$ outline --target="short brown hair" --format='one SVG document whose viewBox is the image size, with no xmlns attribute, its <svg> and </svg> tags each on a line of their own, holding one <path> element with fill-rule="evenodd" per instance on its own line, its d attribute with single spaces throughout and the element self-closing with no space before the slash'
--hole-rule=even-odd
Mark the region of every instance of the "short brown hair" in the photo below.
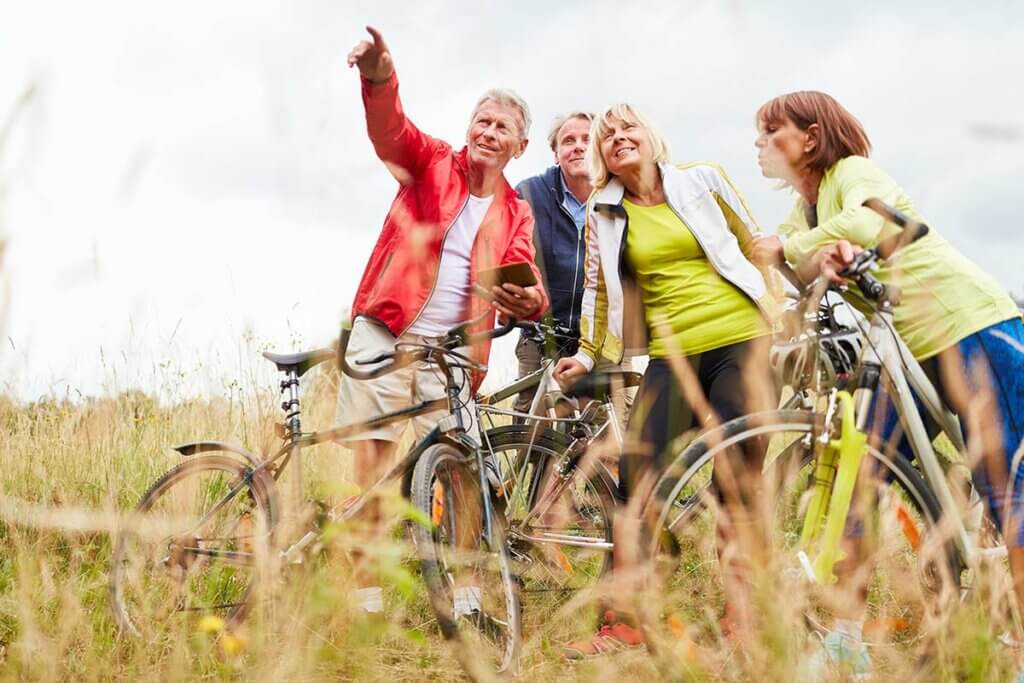
<svg viewBox="0 0 1024 683">
<path fill-rule="evenodd" d="M 871 144 L 861 123 L 831 96 L 819 91 L 797 91 L 777 96 L 764 104 L 757 110 L 756 123 L 759 128 L 769 125 L 781 125 L 790 119 L 800 130 L 805 131 L 813 124 L 818 124 L 821 133 L 819 145 L 805 156 L 805 167 L 822 173 L 842 158 L 856 155 L 866 157 L 870 154 Z"/>
<path fill-rule="evenodd" d="M 562 126 L 569 121 L 575 119 L 585 120 L 588 124 L 593 122 L 594 114 L 589 112 L 579 111 L 574 111 L 567 114 L 560 115 L 555 118 L 550 129 L 548 136 L 548 142 L 553 152 L 557 151 L 557 147 L 558 143 L 557 136 Z"/>
</svg>

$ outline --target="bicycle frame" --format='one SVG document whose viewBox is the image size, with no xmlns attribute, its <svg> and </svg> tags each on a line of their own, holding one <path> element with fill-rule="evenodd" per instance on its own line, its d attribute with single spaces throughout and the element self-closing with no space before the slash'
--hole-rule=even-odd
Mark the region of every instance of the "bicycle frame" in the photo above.
<svg viewBox="0 0 1024 683">
<path fill-rule="evenodd" d="M 526 501 L 526 515 L 507 531 L 511 536 L 532 542 L 611 550 L 611 543 L 545 531 L 536 534 L 526 533 L 531 524 L 545 515 L 574 480 L 586 445 L 601 438 L 610 428 L 615 445 L 621 450 L 624 438 L 611 398 L 598 408 L 606 413 L 604 422 L 595 430 L 583 438 L 575 438 L 561 460 L 562 468 L 551 473 L 552 480 L 541 490 L 536 478 L 531 489 L 541 492 L 539 498 Z M 555 359 L 548 358 L 543 360 L 541 367 L 491 394 L 477 399 L 477 411 L 479 415 L 493 414 L 525 418 L 527 424 L 534 424 L 528 449 L 533 447 L 532 440 L 540 434 L 545 423 L 566 426 L 579 423 L 581 415 L 578 409 L 572 417 L 559 417 L 555 412 L 559 387 L 554 377 Z M 536 388 L 527 413 L 494 407 L 496 404 L 533 387 Z M 515 478 L 514 488 L 521 491 L 525 487 L 526 467 L 513 473 Z M 492 449 L 485 436 L 484 450 L 491 453 Z M 534 471 L 534 477 L 538 477 L 543 473 Z"/>
<path fill-rule="evenodd" d="M 345 425 L 318 432 L 302 433 L 299 393 L 300 373 L 295 367 L 288 367 L 280 384 L 282 393 L 288 393 L 281 405 L 286 414 L 282 434 L 285 443 L 274 453 L 262 459 L 240 448 L 218 442 L 201 442 L 188 444 L 175 448 L 184 455 L 225 450 L 241 455 L 253 468 L 249 477 L 267 476 L 276 481 L 294 458 L 295 473 L 293 482 L 297 495 L 296 500 L 302 500 L 302 450 L 325 442 L 349 438 L 383 427 L 441 410 L 447 410 L 448 414 L 439 421 L 437 426 L 415 445 L 377 481 L 351 502 L 337 515 L 340 503 L 328 509 L 328 517 L 342 521 L 350 520 L 363 509 L 370 496 L 391 481 L 409 477 L 419 458 L 426 449 L 437 443 L 446 442 L 466 453 L 473 452 L 478 457 L 482 491 L 486 491 L 486 477 L 478 444 L 468 435 L 461 411 L 452 407 L 458 405 L 458 387 L 449 376 L 445 397 L 422 402 L 410 407 L 380 415 L 364 422 Z M 298 540 L 281 552 L 281 560 L 290 563 L 300 561 L 301 553 L 319 537 L 319 529 L 310 529 Z M 197 528 L 234 498 L 245 486 L 241 481 L 212 509 L 196 524 Z M 241 560 L 241 553 L 203 549 L 204 554 L 232 561 Z M 485 500 L 485 531 L 488 541 L 492 538 L 490 500 Z M 453 369 L 443 359 L 438 363 L 448 376 Z"/>
<path fill-rule="evenodd" d="M 972 486 L 966 515 L 962 514 L 940 458 L 935 452 L 923 418 L 914 399 L 915 393 L 928 413 L 961 454 L 966 450 L 958 419 L 943 404 L 934 386 L 894 329 L 892 303 L 887 299 L 882 301 L 870 319 L 866 333 L 868 343 L 863 353 L 861 382 L 853 398 L 846 392 L 833 393 L 826 416 L 826 432 L 822 435 L 815 473 L 815 487 L 802 530 L 800 560 L 810 578 L 823 583 L 835 581 L 832 570 L 839 555 L 839 547 L 867 438 L 867 426 L 872 403 L 880 381 L 885 379 L 900 422 L 926 482 L 934 493 L 945 515 L 938 523 L 945 525 L 966 567 L 974 568 L 980 559 L 1006 556 L 1006 546 L 979 549 L 972 535 L 980 526 L 982 512 L 978 496 Z M 829 441 L 827 429 L 837 402 L 843 416 L 840 439 Z M 812 562 L 805 552 L 819 533 L 823 533 L 817 556 Z"/>
</svg>

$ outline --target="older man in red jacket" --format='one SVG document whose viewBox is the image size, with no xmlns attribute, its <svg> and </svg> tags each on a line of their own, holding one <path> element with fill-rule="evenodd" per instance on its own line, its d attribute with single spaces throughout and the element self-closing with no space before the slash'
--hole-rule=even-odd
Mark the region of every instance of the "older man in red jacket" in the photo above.
<svg viewBox="0 0 1024 683">
<path fill-rule="evenodd" d="M 490 90 L 482 96 L 473 111 L 464 147 L 456 152 L 450 145 L 422 132 L 404 115 L 390 51 L 376 28 L 367 27 L 372 40 L 360 42 L 348 56 L 348 64 L 360 70 L 368 133 L 377 154 L 400 185 L 359 286 L 353 306 L 354 321 L 347 354 L 349 361 L 370 358 L 393 348 L 396 341 L 417 341 L 442 334 L 453 325 L 483 316 L 491 304 L 471 294 L 481 270 L 517 262 L 528 262 L 541 282 L 534 260 L 533 219 L 529 206 L 517 196 L 502 175 L 506 164 L 526 151 L 529 114 L 526 104 L 511 90 Z M 425 400 L 443 397 L 444 391 L 436 369 L 410 367 L 368 382 L 342 378 L 338 408 L 339 423 L 354 423 Z M 367 432 L 347 444 L 355 450 L 355 479 L 366 488 L 379 477 L 405 427 L 399 425 Z M 537 318 L 547 305 L 543 288 L 506 284 L 491 289 L 495 314 L 523 319 Z M 369 613 L 382 610 L 381 592 L 364 573 L 359 598 Z M 418 439 L 436 424 L 439 415 L 413 420 Z M 480 360 L 486 362 L 490 346 L 482 344 L 470 351 Z M 481 329 L 494 325 L 494 313 L 482 320 Z M 474 382 L 467 382 L 465 401 L 469 404 Z"/>
</svg>

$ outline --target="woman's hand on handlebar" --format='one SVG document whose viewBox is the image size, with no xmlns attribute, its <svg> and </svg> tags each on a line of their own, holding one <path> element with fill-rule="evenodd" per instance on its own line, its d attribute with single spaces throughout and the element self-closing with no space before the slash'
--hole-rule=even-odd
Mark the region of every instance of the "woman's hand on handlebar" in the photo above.
<svg viewBox="0 0 1024 683">
<path fill-rule="evenodd" d="M 855 257 L 864 250 L 858 245 L 852 244 L 846 240 L 840 240 L 819 250 L 813 258 L 819 273 L 833 283 L 840 285 L 847 285 L 847 278 L 840 276 L 841 272 L 854 261 Z"/>
<path fill-rule="evenodd" d="M 575 378 L 587 374 L 588 370 L 580 361 L 570 357 L 558 359 L 554 371 L 554 378 L 563 388 Z"/>
</svg>

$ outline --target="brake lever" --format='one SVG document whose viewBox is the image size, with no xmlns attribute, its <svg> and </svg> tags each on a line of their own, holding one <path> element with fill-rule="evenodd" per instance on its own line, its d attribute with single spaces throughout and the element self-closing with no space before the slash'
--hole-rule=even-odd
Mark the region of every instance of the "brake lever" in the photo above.
<svg viewBox="0 0 1024 683">
<path fill-rule="evenodd" d="M 858 276 L 870 269 L 877 261 L 878 257 L 876 249 L 868 249 L 862 251 L 855 256 L 853 262 L 836 275 L 845 278 L 853 278 Z"/>
</svg>

